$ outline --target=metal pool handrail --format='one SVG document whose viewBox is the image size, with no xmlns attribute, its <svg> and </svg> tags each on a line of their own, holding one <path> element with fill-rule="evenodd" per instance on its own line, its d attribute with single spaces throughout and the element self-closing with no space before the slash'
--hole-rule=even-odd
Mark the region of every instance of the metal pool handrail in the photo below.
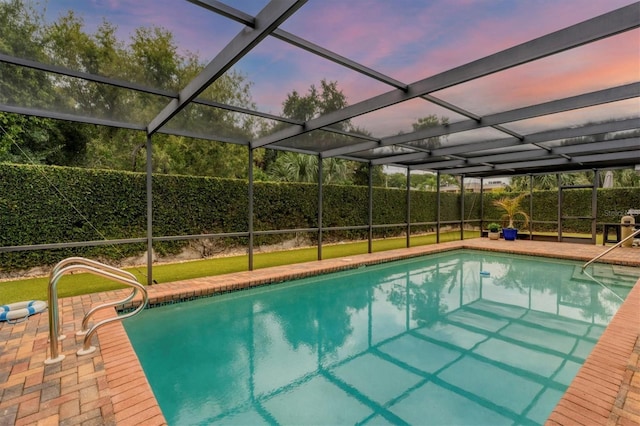
<svg viewBox="0 0 640 426">
<path fill-rule="evenodd" d="M 620 296 L 612 289 L 611 288 L 600 281 L 583 269 L 582 272 L 585 275 L 605 289 L 609 291 L 611 293 L 618 299 L 622 302 L 624 302 L 624 298 Z"/>
<path fill-rule="evenodd" d="M 133 287 L 133 293 L 122 300 L 106 303 L 93 308 L 83 317 L 81 334 L 85 334 L 83 348 L 77 352 L 78 356 L 91 353 L 96 349 L 90 345 L 91 338 L 99 327 L 108 323 L 125 319 L 138 313 L 147 305 L 148 297 L 145 287 L 137 281 L 134 275 L 126 271 L 88 259 L 77 257 L 72 257 L 59 262 L 53 269 L 50 275 L 48 290 L 49 314 L 49 333 L 51 356 L 45 360 L 45 364 L 51 364 L 63 361 L 64 355 L 58 353 L 58 341 L 64 339 L 64 335 L 59 335 L 60 329 L 57 288 L 58 281 L 66 274 L 77 271 L 91 273 Z M 87 331 L 86 327 L 90 316 L 98 310 L 127 302 L 133 299 L 137 294 L 140 289 L 142 296 L 142 303 L 133 311 L 127 314 L 103 320 L 97 323 Z"/>
<path fill-rule="evenodd" d="M 89 259 L 80 257 L 70 257 L 63 260 L 56 264 L 49 275 L 49 282 L 51 283 L 62 268 L 72 264 L 78 264 L 90 266 L 116 274 L 137 282 L 137 278 L 131 273 L 127 271 Z M 87 324 L 90 315 L 94 313 L 96 309 L 92 309 L 84 316 L 82 324 L 82 329 L 84 332 L 80 331 L 76 333 L 86 334 Z M 125 303 L 131 300 L 137 292 L 135 289 L 134 292 L 128 297 L 120 301 L 113 302 L 108 306 L 114 306 Z M 59 323 L 59 319 L 56 315 L 55 319 L 57 323 L 58 336 L 58 340 L 62 340 L 67 337 L 61 333 L 61 327 Z M 56 301 L 57 303 L 57 291 L 54 295 Z"/>
<path fill-rule="evenodd" d="M 595 257 L 586 263 L 582 266 L 582 271 L 584 271 L 588 265 L 589 265 L 605 255 L 614 249 L 618 247 L 628 240 L 633 238 L 637 235 L 640 234 L 640 229 L 639 229 L 634 232 L 625 238 Z"/>
</svg>

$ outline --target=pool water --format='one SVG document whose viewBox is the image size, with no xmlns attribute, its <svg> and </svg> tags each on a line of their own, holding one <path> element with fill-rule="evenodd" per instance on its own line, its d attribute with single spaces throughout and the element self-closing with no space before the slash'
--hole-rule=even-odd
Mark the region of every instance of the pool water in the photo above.
<svg viewBox="0 0 640 426">
<path fill-rule="evenodd" d="M 242 424 L 246 425 L 449 424 L 543 424 L 621 303 L 631 286 L 595 283 L 581 273 L 579 263 L 472 251 L 457 251 L 364 268 L 146 310 L 123 323 L 169 425 Z"/>
</svg>

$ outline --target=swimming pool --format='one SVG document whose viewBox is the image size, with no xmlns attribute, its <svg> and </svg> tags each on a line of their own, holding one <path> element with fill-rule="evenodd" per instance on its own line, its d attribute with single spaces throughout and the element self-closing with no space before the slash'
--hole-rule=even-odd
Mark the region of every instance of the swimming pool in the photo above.
<svg viewBox="0 0 640 426">
<path fill-rule="evenodd" d="M 630 287 L 613 287 L 619 296 L 583 276 L 577 263 L 468 251 L 457 251 L 308 279 L 149 310 L 123 323 L 169 424 L 356 424 L 542 424 L 617 309 Z M 598 274 L 603 282 L 607 272 Z"/>
</svg>

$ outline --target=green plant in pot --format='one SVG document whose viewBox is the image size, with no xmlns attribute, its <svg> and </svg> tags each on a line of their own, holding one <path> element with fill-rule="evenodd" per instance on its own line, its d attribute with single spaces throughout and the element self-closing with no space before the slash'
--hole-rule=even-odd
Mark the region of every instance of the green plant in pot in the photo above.
<svg viewBox="0 0 640 426">
<path fill-rule="evenodd" d="M 523 226 L 527 226 L 529 219 L 528 214 L 521 209 L 520 204 L 525 196 L 526 195 L 522 194 L 516 197 L 504 197 L 493 201 L 493 205 L 503 210 L 502 220 L 508 223 L 508 226 L 502 230 L 504 239 L 514 241 L 517 237 L 517 230 L 514 225 L 514 220 L 519 217 L 521 217 L 523 221 Z"/>
<path fill-rule="evenodd" d="M 488 224 L 487 228 L 489 232 L 488 233 L 489 239 L 494 240 L 498 240 L 500 236 L 500 232 L 501 226 L 497 223 L 493 222 Z"/>
</svg>

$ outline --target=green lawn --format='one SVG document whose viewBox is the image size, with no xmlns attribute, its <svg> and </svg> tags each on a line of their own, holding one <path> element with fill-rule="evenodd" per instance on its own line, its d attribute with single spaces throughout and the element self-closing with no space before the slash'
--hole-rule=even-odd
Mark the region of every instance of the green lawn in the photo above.
<svg viewBox="0 0 640 426">
<path fill-rule="evenodd" d="M 247 255 L 235 256 L 192 261 L 171 264 L 153 265 L 153 279 L 159 283 L 244 271 L 248 270 L 248 260 Z M 0 282 L 0 305 L 25 300 L 47 300 L 48 277 L 43 277 Z M 67 297 L 121 288 L 121 285 L 91 274 L 74 274 L 63 277 L 58 284 L 58 297 Z M 274 252 L 254 254 L 254 269 L 257 269 L 287 264 L 292 264 L 316 260 L 317 256 L 317 247 Z M 368 241 L 323 245 L 323 258 L 327 259 L 367 253 Z M 404 248 L 406 243 L 405 237 L 376 240 L 373 243 L 373 252 Z M 424 235 L 411 237 L 411 246 L 417 246 L 436 243 L 436 235 Z M 146 283 L 146 266 L 126 269 L 138 277 L 140 283 Z M 441 242 L 459 240 L 459 231 L 441 233 Z M 479 232 L 465 231 L 465 238 L 479 237 Z"/>
<path fill-rule="evenodd" d="M 159 265 L 153 265 L 153 279 L 159 283 L 244 271 L 248 270 L 248 255 L 243 255 Z M 48 277 L 41 277 L 0 282 L 0 305 L 25 300 L 47 300 Z M 58 284 L 58 297 L 67 297 L 121 288 L 121 285 L 91 274 L 74 274 L 63 277 Z M 317 260 L 317 247 L 254 254 L 254 269 Z M 327 259 L 367 253 L 368 241 L 327 245 L 323 246 L 323 258 Z M 377 240 L 373 242 L 373 251 L 377 252 L 405 247 L 406 239 L 402 237 Z M 411 237 L 412 246 L 434 244 L 436 240 L 435 234 Z M 146 283 L 146 266 L 125 269 L 136 275 L 141 283 Z M 441 234 L 441 242 L 459 240 L 459 231 Z M 479 236 L 479 232 L 465 231 L 465 238 L 473 238 Z"/>
</svg>

